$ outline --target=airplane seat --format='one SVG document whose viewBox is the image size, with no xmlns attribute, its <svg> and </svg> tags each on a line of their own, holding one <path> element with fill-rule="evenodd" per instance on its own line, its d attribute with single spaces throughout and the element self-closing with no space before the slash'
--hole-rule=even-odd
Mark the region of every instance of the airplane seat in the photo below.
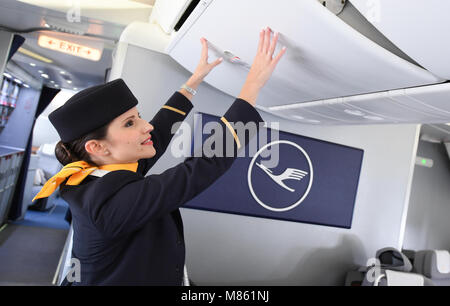
<svg viewBox="0 0 450 306">
<path fill-rule="evenodd" d="M 413 267 L 407 256 L 393 247 L 386 247 L 377 251 L 375 258 L 378 262 L 372 266 L 361 267 L 356 271 L 349 271 L 346 276 L 345 286 L 370 286 L 397 285 L 403 281 L 405 282 L 405 285 L 417 285 L 421 284 L 426 285 L 432 285 L 431 281 L 427 279 L 422 275 L 419 274 L 419 277 L 412 273 Z M 404 274 L 390 273 L 393 271 Z M 407 274 L 413 274 L 409 279 Z"/>
<path fill-rule="evenodd" d="M 345 282 L 345 286 L 362 286 L 363 281 L 364 281 L 367 270 L 366 267 L 361 267 L 357 270 L 348 271 L 346 274 Z"/>
<path fill-rule="evenodd" d="M 413 267 L 408 257 L 397 249 L 392 247 L 386 247 L 377 251 L 375 257 L 379 262 L 379 267 L 370 267 L 377 270 L 375 274 L 373 270 L 368 270 L 362 283 L 362 286 L 433 286 L 433 282 L 431 280 L 420 274 L 412 273 Z"/>
<path fill-rule="evenodd" d="M 36 170 L 36 179 L 32 187 L 32 198 L 34 198 L 48 179 L 49 179 L 54 175 L 59 172 L 62 166 L 56 158 L 54 152 L 56 144 L 55 142 L 50 144 L 43 144 L 38 150 L 34 159 L 32 159 L 33 168 L 37 169 Z M 58 191 L 47 198 L 40 199 L 36 200 L 33 204 L 29 202 L 30 208 L 37 210 L 43 211 L 47 210 L 51 208 L 55 205 L 54 201 L 58 195 Z"/>
<path fill-rule="evenodd" d="M 414 257 L 414 259 L 413 272 L 421 274 L 424 274 L 423 267 L 424 267 L 424 263 L 425 255 L 431 250 L 420 250 L 422 251 L 417 251 Z"/>
<path fill-rule="evenodd" d="M 379 275 L 375 281 L 373 282 L 364 281 L 363 286 L 424 286 L 434 286 L 433 282 L 429 279 L 420 274 L 405 272 L 396 271 L 396 270 L 381 269 Z"/>
<path fill-rule="evenodd" d="M 397 271 L 406 272 L 410 272 L 414 269 L 410 261 L 406 255 L 394 248 L 390 247 L 386 247 L 381 249 L 376 252 L 376 257 L 380 262 L 381 267 L 387 269 Z"/>
<path fill-rule="evenodd" d="M 409 260 L 413 266 L 413 271 L 414 269 L 414 264 L 416 253 L 416 251 L 415 250 L 403 249 L 401 251 Z"/>
<path fill-rule="evenodd" d="M 415 259 L 414 267 L 414 271 L 423 275 L 426 277 L 431 279 L 435 285 L 444 286 L 450 286 L 450 255 L 449 251 L 445 250 L 425 250 L 417 252 Z"/>
<path fill-rule="evenodd" d="M 42 169 L 45 175 L 46 179 L 50 178 L 61 170 L 62 166 L 58 160 L 57 160 L 54 152 L 55 150 L 56 143 L 49 144 L 45 144 L 41 145 L 37 152 L 39 158 L 38 163 L 38 168 Z"/>
</svg>

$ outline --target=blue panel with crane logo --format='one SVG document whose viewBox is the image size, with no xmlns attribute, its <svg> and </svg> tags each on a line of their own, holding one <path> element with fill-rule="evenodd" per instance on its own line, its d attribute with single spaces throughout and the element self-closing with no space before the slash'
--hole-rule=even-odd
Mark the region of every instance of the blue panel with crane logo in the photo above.
<svg viewBox="0 0 450 306">
<path fill-rule="evenodd" d="M 351 228 L 354 208 L 364 150 L 347 146 L 276 130 L 276 134 L 271 128 L 261 128 L 258 136 L 252 138 L 246 149 L 245 157 L 238 157 L 228 171 L 206 190 L 187 203 L 182 207 L 250 216 L 346 228 Z M 204 142 L 210 135 L 202 132 L 204 127 L 208 122 L 219 121 L 217 117 L 206 114 L 201 114 L 201 123 L 197 123 L 193 134 L 201 133 L 200 139 Z"/>
</svg>

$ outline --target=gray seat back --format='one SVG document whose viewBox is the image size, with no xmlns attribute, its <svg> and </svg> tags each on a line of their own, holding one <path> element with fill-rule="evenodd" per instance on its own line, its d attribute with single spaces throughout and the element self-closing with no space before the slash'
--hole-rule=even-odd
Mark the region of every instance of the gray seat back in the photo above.
<svg viewBox="0 0 450 306">
<path fill-rule="evenodd" d="M 446 250 L 426 250 L 417 252 L 414 262 L 414 271 L 423 275 L 431 279 L 435 285 L 450 285 L 450 253 Z"/>
<path fill-rule="evenodd" d="M 404 272 L 389 270 L 384 270 L 377 282 L 374 283 L 374 286 L 434 286 L 431 280 L 427 278 L 420 274 Z"/>
</svg>

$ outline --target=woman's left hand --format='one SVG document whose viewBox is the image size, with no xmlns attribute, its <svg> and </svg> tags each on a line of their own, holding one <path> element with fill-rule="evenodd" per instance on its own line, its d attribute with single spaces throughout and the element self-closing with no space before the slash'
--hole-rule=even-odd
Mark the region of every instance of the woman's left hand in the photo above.
<svg viewBox="0 0 450 306">
<path fill-rule="evenodd" d="M 213 68 L 220 64 L 223 60 L 223 58 L 219 58 L 214 61 L 215 62 L 209 63 L 208 62 L 208 49 L 207 42 L 205 38 L 201 38 L 200 40 L 202 44 L 202 48 L 200 61 L 197 67 L 192 76 L 192 77 L 200 82 L 204 79 Z"/>
<path fill-rule="evenodd" d="M 220 64 L 224 59 L 220 58 L 211 63 L 208 63 L 208 48 L 207 43 L 205 38 L 201 38 L 202 48 L 200 61 L 196 69 L 193 74 L 185 84 L 191 88 L 196 90 L 200 84 L 209 72 L 215 67 Z M 193 98 L 192 94 L 183 88 L 179 90 L 184 96 L 190 100 Z"/>
</svg>

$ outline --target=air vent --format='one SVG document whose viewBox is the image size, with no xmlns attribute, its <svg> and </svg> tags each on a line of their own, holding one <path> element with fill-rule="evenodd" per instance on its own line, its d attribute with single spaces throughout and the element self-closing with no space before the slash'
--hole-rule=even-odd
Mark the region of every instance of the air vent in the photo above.
<svg viewBox="0 0 450 306">
<path fill-rule="evenodd" d="M 55 19 L 49 17 L 45 17 L 45 19 L 46 27 L 50 28 L 50 29 L 70 34 L 80 35 L 84 35 L 87 31 L 89 25 L 88 23 L 76 22 L 70 23 L 63 21 Z"/>
</svg>

